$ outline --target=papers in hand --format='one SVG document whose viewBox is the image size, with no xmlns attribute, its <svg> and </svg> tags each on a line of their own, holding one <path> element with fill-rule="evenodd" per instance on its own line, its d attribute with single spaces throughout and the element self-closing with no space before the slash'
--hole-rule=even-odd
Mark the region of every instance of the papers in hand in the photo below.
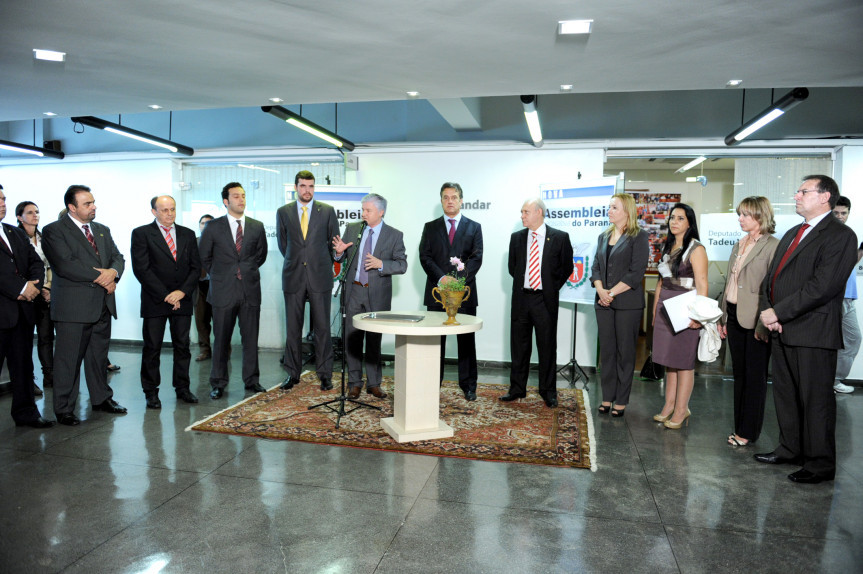
<svg viewBox="0 0 863 574">
<path fill-rule="evenodd" d="M 664 308 L 670 320 L 673 330 L 677 333 L 689 327 L 691 319 L 689 306 L 696 300 L 697 293 L 696 290 L 691 290 L 679 295 L 667 299 L 663 303 Z"/>
</svg>

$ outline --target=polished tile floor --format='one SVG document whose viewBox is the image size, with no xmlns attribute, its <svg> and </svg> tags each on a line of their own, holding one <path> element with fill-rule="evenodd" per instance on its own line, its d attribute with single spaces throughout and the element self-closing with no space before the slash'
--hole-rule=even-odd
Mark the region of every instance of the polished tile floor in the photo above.
<svg viewBox="0 0 863 574">
<path fill-rule="evenodd" d="M 192 363 L 193 390 L 202 398 L 200 405 L 177 404 L 169 384 L 162 393 L 163 410 L 147 412 L 139 385 L 140 349 L 114 346 L 110 358 L 124 368 L 110 377 L 116 399 L 130 410 L 125 417 L 91 412 L 84 392 L 78 408 L 82 425 L 39 430 L 15 428 L 8 414 L 10 396 L 0 397 L 0 572 L 174 572 L 178 573 L 261 572 L 494 572 L 862 572 L 863 564 L 863 390 L 837 398 L 839 467 L 835 482 L 812 486 L 792 484 L 785 476 L 795 468 L 764 466 L 751 459 L 753 451 L 772 450 L 778 433 L 770 397 L 764 434 L 755 448 L 731 448 L 724 443 L 732 422 L 731 383 L 718 376 L 698 376 L 690 426 L 680 431 L 666 430 L 649 419 L 662 405 L 662 389 L 659 383 L 636 381 L 625 419 L 594 415 L 598 472 L 514 464 L 482 462 L 185 432 L 188 425 L 242 399 L 245 391 L 238 379 L 231 383 L 226 398 L 214 403 L 207 396 L 208 363 Z M 282 380 L 277 352 L 261 351 L 262 383 L 269 388 Z M 506 371 L 483 370 L 484 382 L 505 382 Z M 162 377 L 170 381 L 170 358 L 163 353 Z M 588 386 L 593 406 L 599 404 L 595 379 Z M 50 389 L 39 405 L 51 415 Z M 240 352 L 235 352 L 234 379 L 238 377 Z"/>
</svg>

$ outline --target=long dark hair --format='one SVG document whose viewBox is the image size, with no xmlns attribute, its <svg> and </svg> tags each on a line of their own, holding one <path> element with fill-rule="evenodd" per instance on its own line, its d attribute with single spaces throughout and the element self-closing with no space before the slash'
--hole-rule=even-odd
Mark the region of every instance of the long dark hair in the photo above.
<svg viewBox="0 0 863 574">
<path fill-rule="evenodd" d="M 683 209 L 689 225 L 689 227 L 685 233 L 683 239 L 682 248 L 671 260 L 671 269 L 673 277 L 677 277 L 679 272 L 679 268 L 683 255 L 689 247 L 692 239 L 700 240 L 697 224 L 696 216 L 694 211 L 691 206 L 683 203 L 676 203 L 669 212 L 669 221 L 674 209 Z M 669 229 L 662 251 L 663 255 L 669 254 L 670 255 L 676 239 Z"/>
<path fill-rule="evenodd" d="M 38 207 L 34 202 L 30 201 L 25 201 L 18 204 L 15 211 L 17 217 L 23 216 L 24 211 L 28 205 L 32 205 Z M 18 220 L 18 227 L 27 232 L 22 221 Z M 34 230 L 34 234 L 41 236 L 37 225 Z"/>
</svg>

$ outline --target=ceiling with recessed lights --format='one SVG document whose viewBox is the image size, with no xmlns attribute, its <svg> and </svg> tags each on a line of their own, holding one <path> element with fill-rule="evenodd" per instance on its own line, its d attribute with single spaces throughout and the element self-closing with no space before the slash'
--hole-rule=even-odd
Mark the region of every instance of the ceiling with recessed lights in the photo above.
<svg viewBox="0 0 863 574">
<path fill-rule="evenodd" d="M 863 88 L 863 62 L 858 51 L 863 5 L 859 0 L 761 1 L 718 0 L 710 3 L 670 0 L 660 3 L 641 0 L 590 1 L 553 0 L 529 3 L 515 0 L 411 2 L 372 0 L 362 2 L 183 0 L 57 2 L 52 0 L 4 2 L 0 24 L 0 121 L 35 119 L 49 111 L 60 116 L 150 113 L 152 105 L 173 111 L 261 106 L 278 97 L 286 105 L 343 102 L 403 101 L 415 90 L 423 100 L 556 94 L 544 117 L 543 123 L 554 123 L 553 112 L 564 120 L 572 114 L 569 96 L 605 100 L 604 93 L 629 102 L 630 113 L 665 118 L 675 115 L 670 95 L 661 110 L 655 101 L 626 97 L 630 93 L 652 92 L 693 94 L 703 90 L 725 90 L 730 79 L 743 79 L 740 89 L 777 88 L 777 96 L 794 87 Z M 558 20 L 586 18 L 594 20 L 590 35 L 558 36 Z M 35 61 L 33 49 L 61 50 L 67 54 L 64 63 Z M 662 125 L 662 131 L 677 134 L 675 126 Z M 850 108 L 859 118 L 859 101 Z"/>
</svg>

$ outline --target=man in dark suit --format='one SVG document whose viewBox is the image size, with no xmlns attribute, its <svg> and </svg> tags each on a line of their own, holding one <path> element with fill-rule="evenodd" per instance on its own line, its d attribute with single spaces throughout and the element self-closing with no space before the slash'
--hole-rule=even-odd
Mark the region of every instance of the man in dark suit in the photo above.
<svg viewBox="0 0 863 574">
<path fill-rule="evenodd" d="M 837 350 L 842 347 L 842 303 L 846 280 L 856 263 L 856 236 L 852 230 L 833 217 L 831 212 L 839 197 L 838 184 L 826 175 L 807 175 L 795 195 L 796 210 L 806 221 L 787 232 L 779 244 L 761 288 L 760 319 L 772 333 L 773 394 L 780 430 L 779 445 L 770 453 L 754 454 L 755 459 L 762 463 L 803 465 L 801 469 L 787 476 L 794 482 L 812 484 L 834 479 L 836 462 L 835 435 L 836 406 L 833 385 L 837 361 Z"/>
<path fill-rule="evenodd" d="M 234 326 L 238 320 L 242 339 L 243 358 L 242 377 L 246 390 L 258 393 L 267 391 L 259 384 L 258 341 L 261 300 L 260 268 L 266 260 L 268 252 L 265 231 L 262 223 L 244 215 L 246 203 L 245 192 L 240 183 L 232 182 L 225 185 L 222 191 L 222 200 L 229 214 L 212 220 L 206 227 L 200 240 L 200 254 L 203 266 L 210 276 L 210 287 L 208 298 L 213 310 L 214 345 L 210 381 L 212 389 L 210 397 L 215 400 L 221 398 L 228 383 L 227 363 Z"/>
<path fill-rule="evenodd" d="M 133 272 L 141 284 L 141 316 L 143 320 L 143 346 L 141 372 L 141 380 L 147 408 L 160 409 L 161 403 L 158 395 L 160 382 L 160 352 L 167 322 L 169 322 L 173 349 L 173 385 L 177 398 L 187 403 L 197 403 L 198 399 L 190 390 L 189 366 L 191 357 L 190 346 L 190 330 L 194 296 L 201 270 L 201 266 L 196 237 L 191 229 L 176 224 L 176 202 L 171 196 L 159 196 L 151 199 L 151 211 L 155 218 L 153 222 L 133 230 L 131 240 L 131 255 Z"/>
<path fill-rule="evenodd" d="M 79 390 L 81 364 L 83 360 L 87 385 L 93 410 L 118 414 L 127 413 L 126 409 L 113 400 L 113 392 L 107 382 L 108 347 L 111 335 L 111 317 L 117 317 L 114 291 L 126 264 L 107 227 L 95 222 L 96 208 L 94 197 L 87 186 L 73 185 L 67 189 L 64 199 L 68 214 L 43 228 L 43 249 L 53 271 L 51 306 L 51 317 L 55 324 L 54 410 L 59 423 L 66 425 L 78 425 L 80 421 L 74 412 Z"/>
<path fill-rule="evenodd" d="M 54 423 L 42 417 L 35 402 L 33 379 L 34 369 L 32 358 L 33 337 L 36 315 L 33 301 L 39 296 L 44 280 L 44 265 L 23 231 L 17 227 L 3 223 L 0 226 L 0 364 L 5 356 L 9 370 L 12 392 L 11 414 L 17 426 L 30 426 L 36 428 L 50 428 Z M 0 185 L 0 220 L 6 217 L 6 197 Z"/>
<path fill-rule="evenodd" d="M 339 235 L 333 237 L 333 248 L 339 261 L 347 250 L 347 260 L 352 258 L 349 268 L 345 269 L 346 277 L 345 289 L 347 324 L 345 333 L 349 391 L 348 398 L 357 399 L 362 388 L 363 338 L 365 337 L 366 392 L 380 399 L 386 398 L 387 394 L 381 390 L 381 334 L 368 332 L 354 328 L 350 317 L 363 312 L 391 310 L 392 288 L 392 276 L 405 273 L 407 267 L 406 254 L 402 232 L 382 222 L 388 202 L 381 196 L 373 193 L 362 198 L 362 211 L 363 223 L 357 222 L 348 225 L 345 231 L 345 238 L 359 238 L 358 242 L 344 243 Z"/>
<path fill-rule="evenodd" d="M 427 276 L 424 294 L 424 303 L 429 311 L 441 311 L 442 307 L 433 297 L 432 290 L 436 285 L 456 280 L 450 273 L 455 270 L 449 260 L 455 256 L 465 265 L 466 286 L 470 288 L 470 297 L 460 306 L 459 313 L 476 316 L 478 297 L 476 285 L 476 275 L 482 264 L 483 248 L 482 230 L 480 224 L 460 214 L 463 196 L 460 184 L 447 182 L 442 185 L 440 195 L 444 216 L 426 223 L 423 230 L 419 248 L 420 263 Z M 457 334 L 459 385 L 468 401 L 476 401 L 477 369 L 475 339 L 475 333 Z M 441 336 L 441 377 L 442 381 L 445 356 L 446 336 Z"/>
<path fill-rule="evenodd" d="M 196 362 L 207 360 L 212 357 L 212 350 L 210 342 L 212 315 L 212 308 L 207 300 L 207 296 L 209 291 L 209 278 L 205 270 L 202 268 L 198 283 L 198 292 L 195 298 L 194 313 L 196 329 L 198 336 L 198 346 L 200 350 L 199 355 L 195 358 Z M 199 230 L 202 235 L 204 230 L 209 221 L 214 219 L 210 214 L 204 214 L 199 220 Z M 199 237 L 196 244 L 200 245 L 200 239 Z"/>
<path fill-rule="evenodd" d="M 284 258 L 282 274 L 282 286 L 285 302 L 286 330 L 287 334 L 284 361 L 288 375 L 281 387 L 286 390 L 298 383 L 302 368 L 301 337 L 303 325 L 305 301 L 309 300 L 311 328 L 314 333 L 316 368 L 321 390 L 332 390 L 333 351 L 330 330 L 330 315 L 333 281 L 333 254 L 330 241 L 339 233 L 338 221 L 333 208 L 314 199 L 315 177 L 310 171 L 300 171 L 295 177 L 294 189 L 298 199 L 277 209 L 277 230 L 278 246 Z"/>
<path fill-rule="evenodd" d="M 511 311 L 511 379 L 508 393 L 500 397 L 501 401 L 507 402 L 525 397 L 531 351 L 531 331 L 536 331 L 536 343 L 539 359 L 539 393 L 549 408 L 556 407 L 558 403 L 555 377 L 559 291 L 573 271 L 573 251 L 568 233 L 547 226 L 544 222 L 545 204 L 541 199 L 532 199 L 525 202 L 521 209 L 521 218 L 525 229 L 512 234 L 509 249 L 508 268 L 513 280 L 513 289 Z"/>
</svg>

